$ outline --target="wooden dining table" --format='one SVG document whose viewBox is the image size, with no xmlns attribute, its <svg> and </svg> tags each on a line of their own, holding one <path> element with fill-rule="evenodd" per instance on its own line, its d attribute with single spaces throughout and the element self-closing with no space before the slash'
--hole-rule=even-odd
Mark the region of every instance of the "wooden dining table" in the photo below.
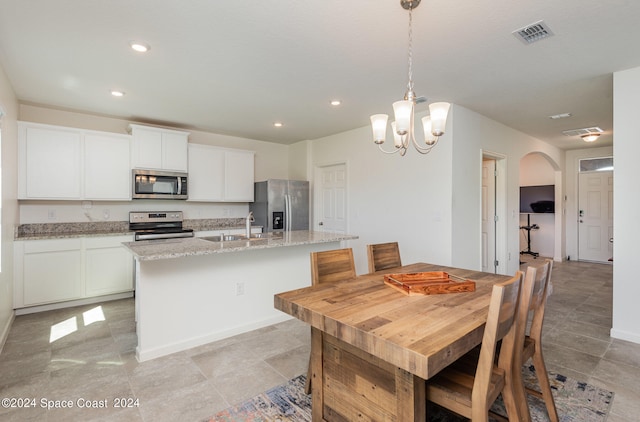
<svg viewBox="0 0 640 422">
<path fill-rule="evenodd" d="M 417 263 L 333 283 L 327 283 L 277 294 L 273 297 L 275 308 L 311 325 L 311 366 L 312 412 L 314 421 L 426 421 L 426 403 L 425 382 L 481 342 L 488 311 L 492 287 L 496 283 L 508 280 L 508 276 L 423 263 Z M 384 283 L 384 275 L 390 273 L 414 273 L 444 271 L 453 276 L 475 281 L 475 291 L 422 295 L 407 295 Z"/>
</svg>

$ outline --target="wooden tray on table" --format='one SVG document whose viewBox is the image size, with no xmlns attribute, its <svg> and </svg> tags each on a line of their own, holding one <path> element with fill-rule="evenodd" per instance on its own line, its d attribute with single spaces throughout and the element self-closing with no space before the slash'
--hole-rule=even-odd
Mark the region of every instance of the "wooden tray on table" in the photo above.
<svg viewBox="0 0 640 422">
<path fill-rule="evenodd" d="M 384 283 L 407 295 L 426 295 L 465 292 L 471 292 L 475 291 L 475 282 L 441 271 L 436 271 L 432 272 L 408 273 L 388 274 L 384 275 Z"/>
</svg>

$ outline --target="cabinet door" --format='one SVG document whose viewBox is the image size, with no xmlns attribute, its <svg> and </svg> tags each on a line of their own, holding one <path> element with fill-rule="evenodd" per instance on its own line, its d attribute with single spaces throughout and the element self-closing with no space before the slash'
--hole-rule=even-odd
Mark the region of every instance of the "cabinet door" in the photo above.
<svg viewBox="0 0 640 422">
<path fill-rule="evenodd" d="M 27 126 L 21 132 L 19 150 L 19 166 L 24 167 L 19 171 L 20 177 L 19 199 L 80 199 L 81 195 L 81 132 L 59 128 L 33 127 Z"/>
<path fill-rule="evenodd" d="M 132 236 L 118 236 L 114 237 L 86 238 L 85 243 L 85 296 L 89 297 L 117 293 L 133 290 L 133 257 L 121 243 L 133 241 Z"/>
<path fill-rule="evenodd" d="M 147 169 L 162 169 L 162 133 L 157 130 L 148 129 L 138 126 L 132 127 L 133 151 L 133 167 Z"/>
<path fill-rule="evenodd" d="M 22 283 L 23 305 L 28 306 L 82 298 L 81 249 L 81 239 L 58 239 L 52 240 L 24 241 L 22 264 Z"/>
<path fill-rule="evenodd" d="M 224 150 L 206 145 L 193 144 L 189 144 L 188 149 L 189 175 L 188 184 L 188 201 L 216 202 L 224 200 Z"/>
<path fill-rule="evenodd" d="M 227 150 L 225 153 L 225 201 L 242 202 L 254 202 L 254 153 L 249 151 L 233 151 Z"/>
<path fill-rule="evenodd" d="M 188 166 L 187 150 L 188 142 L 188 134 L 184 133 L 181 133 L 166 132 L 162 134 L 162 165 L 163 169 L 173 171 L 187 172 Z"/>
<path fill-rule="evenodd" d="M 111 135 L 91 133 L 84 136 L 84 198 L 95 200 L 131 200 L 131 192 L 130 137 L 126 136 Z"/>
</svg>

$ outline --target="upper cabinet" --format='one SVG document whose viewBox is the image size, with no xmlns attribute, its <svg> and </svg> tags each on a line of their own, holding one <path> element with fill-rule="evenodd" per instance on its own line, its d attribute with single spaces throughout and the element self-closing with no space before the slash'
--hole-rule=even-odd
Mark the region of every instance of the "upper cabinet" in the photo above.
<svg viewBox="0 0 640 422">
<path fill-rule="evenodd" d="M 82 133 L 75 129 L 19 123 L 19 144 L 18 148 L 19 170 L 19 199 L 81 199 L 81 171 Z"/>
<path fill-rule="evenodd" d="M 133 168 L 154 169 L 159 169 L 172 171 L 187 172 L 188 168 L 187 149 L 189 133 L 180 131 L 136 125 L 133 124 L 129 126 L 133 140 Z"/>
<path fill-rule="evenodd" d="M 131 138 L 127 135 L 92 133 L 86 133 L 84 139 L 84 199 L 93 200 L 131 200 L 131 175 L 130 148 Z"/>
<path fill-rule="evenodd" d="M 234 150 L 225 150 L 225 201 L 232 202 L 254 202 L 254 152 L 250 151 Z"/>
<path fill-rule="evenodd" d="M 83 199 L 100 200 L 130 200 L 130 136 L 24 122 L 19 122 L 18 159 L 18 199 L 79 200 Z"/>
<path fill-rule="evenodd" d="M 189 154 L 189 201 L 214 202 L 254 202 L 254 152 L 245 150 L 229 149 L 197 144 L 189 144 L 188 148 Z"/>
</svg>

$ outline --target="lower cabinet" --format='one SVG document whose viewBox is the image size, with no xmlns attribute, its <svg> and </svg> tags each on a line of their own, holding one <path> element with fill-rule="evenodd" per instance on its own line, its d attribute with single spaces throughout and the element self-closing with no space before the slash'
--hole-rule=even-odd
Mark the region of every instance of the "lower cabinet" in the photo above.
<svg viewBox="0 0 640 422">
<path fill-rule="evenodd" d="M 22 293 L 22 305 L 30 305 L 78 299 L 83 296 L 82 287 L 82 239 L 58 239 L 52 240 L 21 242 L 15 242 L 22 245 L 23 254 L 16 250 L 16 260 L 17 258 L 16 277 L 22 271 L 22 290 L 15 290 L 16 298 Z"/>
<path fill-rule="evenodd" d="M 19 240 L 14 242 L 14 309 L 87 298 L 130 291 L 133 291 L 133 257 L 121 243 L 133 241 L 133 236 L 107 236 L 65 239 L 29 240 Z"/>
<path fill-rule="evenodd" d="M 114 238 L 85 238 L 85 296 L 89 297 L 122 292 L 133 290 L 133 256 L 122 245 L 123 242 L 134 241 L 130 236 Z"/>
</svg>

